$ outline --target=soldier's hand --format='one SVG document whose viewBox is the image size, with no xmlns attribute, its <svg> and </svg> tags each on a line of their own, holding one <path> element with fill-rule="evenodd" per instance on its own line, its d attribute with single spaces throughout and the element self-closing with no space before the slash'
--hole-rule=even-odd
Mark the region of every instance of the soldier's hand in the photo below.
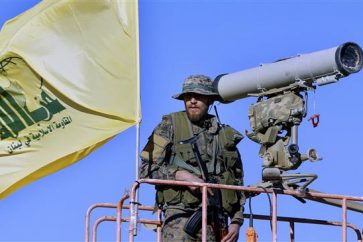
<svg viewBox="0 0 363 242">
<path fill-rule="evenodd" d="M 228 228 L 228 234 L 220 241 L 223 242 L 234 242 L 238 241 L 239 235 L 240 225 L 238 224 L 230 224 Z"/>
<path fill-rule="evenodd" d="M 176 180 L 183 181 L 193 182 L 204 183 L 204 180 L 189 172 L 184 170 L 178 170 L 175 175 Z M 192 193 L 197 195 L 202 193 L 202 187 L 198 187 L 190 186 L 189 188 Z M 209 195 L 213 195 L 212 189 L 208 188 L 208 193 Z"/>
</svg>

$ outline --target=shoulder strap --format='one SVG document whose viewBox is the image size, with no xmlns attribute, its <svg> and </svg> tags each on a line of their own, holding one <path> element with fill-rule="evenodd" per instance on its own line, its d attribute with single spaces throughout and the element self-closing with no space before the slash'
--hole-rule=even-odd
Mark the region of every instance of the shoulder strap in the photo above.
<svg viewBox="0 0 363 242">
<path fill-rule="evenodd" d="M 213 147 L 212 156 L 213 172 L 215 174 L 219 174 L 220 172 L 220 166 L 217 165 L 217 155 L 219 151 L 220 147 L 219 146 L 219 135 L 215 135 L 214 139 L 213 140 Z"/>
<path fill-rule="evenodd" d="M 178 144 L 176 143 L 183 140 L 186 140 L 193 137 L 193 133 L 191 124 L 187 116 L 186 112 L 177 112 L 171 114 L 173 131 L 174 135 L 174 144 Z"/>
</svg>

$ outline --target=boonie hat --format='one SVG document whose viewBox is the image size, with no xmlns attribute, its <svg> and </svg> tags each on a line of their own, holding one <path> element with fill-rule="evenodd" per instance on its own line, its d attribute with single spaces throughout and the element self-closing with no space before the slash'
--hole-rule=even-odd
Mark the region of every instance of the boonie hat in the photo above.
<svg viewBox="0 0 363 242">
<path fill-rule="evenodd" d="M 191 75 L 185 79 L 183 85 L 182 92 L 171 97 L 179 100 L 183 100 L 183 95 L 187 93 L 195 93 L 203 95 L 210 96 L 214 98 L 214 100 L 219 100 L 221 99 L 219 95 L 215 90 L 213 83 L 210 77 L 203 75 Z"/>
</svg>

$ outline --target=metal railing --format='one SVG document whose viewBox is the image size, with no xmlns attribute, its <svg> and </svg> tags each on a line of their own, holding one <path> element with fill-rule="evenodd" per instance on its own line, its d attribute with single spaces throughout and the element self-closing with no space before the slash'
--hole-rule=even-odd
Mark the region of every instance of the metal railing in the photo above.
<svg viewBox="0 0 363 242">
<path fill-rule="evenodd" d="M 272 228 L 272 241 L 277 242 L 277 221 L 290 223 L 290 241 L 293 242 L 295 238 L 295 223 L 316 224 L 334 226 L 340 226 L 342 229 L 342 241 L 347 241 L 347 228 L 351 229 L 355 232 L 358 242 L 362 242 L 362 235 L 359 229 L 354 225 L 347 222 L 347 201 L 363 201 L 363 197 L 329 194 L 313 192 L 306 192 L 303 198 L 312 199 L 334 199 L 342 201 L 342 221 L 330 221 L 313 219 L 277 216 L 277 195 L 282 194 L 286 195 L 301 196 L 301 192 L 287 190 L 259 188 L 229 185 L 190 182 L 152 179 L 140 179 L 134 183 L 129 194 L 124 195 L 117 204 L 102 203 L 91 206 L 88 210 L 86 216 L 86 221 L 85 242 L 89 242 L 90 224 L 90 217 L 93 210 L 99 207 L 116 209 L 116 217 L 106 216 L 100 218 L 95 221 L 92 230 L 92 242 L 97 241 L 97 228 L 99 224 L 105 221 L 111 221 L 116 222 L 116 241 L 121 242 L 121 222 L 129 222 L 129 242 L 133 242 L 136 229 L 138 223 L 147 224 L 154 224 L 157 228 L 157 236 L 156 241 L 161 241 L 161 212 L 159 209 L 155 220 L 143 219 L 138 219 L 138 210 L 151 211 L 156 209 L 151 206 L 143 206 L 137 203 L 136 198 L 137 191 L 140 185 L 144 183 L 154 185 L 185 186 L 202 187 L 202 241 L 206 242 L 207 220 L 207 189 L 210 188 L 233 190 L 256 193 L 269 193 L 272 197 L 272 208 L 271 216 L 259 215 L 253 215 L 253 219 L 264 220 L 270 220 Z M 126 218 L 122 217 L 122 209 L 130 209 L 130 215 Z M 124 205 L 125 200 L 130 198 L 130 205 Z M 249 214 L 245 214 L 244 217 L 249 217 Z"/>
</svg>

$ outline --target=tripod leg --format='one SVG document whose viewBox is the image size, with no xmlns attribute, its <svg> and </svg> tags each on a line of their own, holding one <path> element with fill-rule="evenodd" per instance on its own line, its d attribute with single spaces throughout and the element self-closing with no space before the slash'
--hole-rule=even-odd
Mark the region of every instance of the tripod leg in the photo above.
<svg viewBox="0 0 363 242">
<path fill-rule="evenodd" d="M 304 197 L 307 199 L 318 202 L 334 206 L 338 207 L 342 207 L 342 201 L 339 199 L 324 198 L 320 198 Z M 347 209 L 351 210 L 356 212 L 363 213 L 363 203 L 351 201 L 347 201 Z M 311 192 L 322 193 L 322 192 L 310 189 L 308 190 Z"/>
</svg>

